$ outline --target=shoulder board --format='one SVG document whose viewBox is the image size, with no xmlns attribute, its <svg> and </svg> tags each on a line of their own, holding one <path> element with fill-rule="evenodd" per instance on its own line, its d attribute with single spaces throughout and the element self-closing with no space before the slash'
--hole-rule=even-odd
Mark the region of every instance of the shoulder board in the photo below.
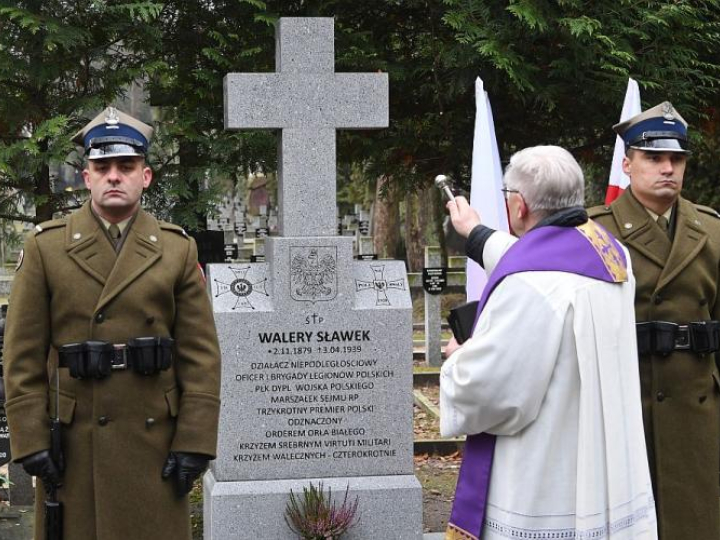
<svg viewBox="0 0 720 540">
<path fill-rule="evenodd" d="M 35 226 L 34 231 L 36 236 L 41 233 L 48 230 L 60 227 L 64 227 L 67 223 L 65 218 L 59 218 L 61 219 L 56 219 L 44 222 Z"/>
<path fill-rule="evenodd" d="M 587 209 L 588 217 L 590 218 L 594 218 L 599 216 L 608 215 L 612 213 L 610 206 L 606 205 L 602 205 L 593 207 Z"/>
<path fill-rule="evenodd" d="M 720 214 L 714 209 L 710 207 L 696 204 L 695 207 L 698 211 L 705 213 L 717 218 L 720 218 Z"/>
<path fill-rule="evenodd" d="M 181 227 L 177 225 L 163 221 L 159 221 L 159 225 L 161 229 L 165 230 L 172 231 L 181 235 L 186 238 L 188 237 L 187 232 Z"/>
</svg>

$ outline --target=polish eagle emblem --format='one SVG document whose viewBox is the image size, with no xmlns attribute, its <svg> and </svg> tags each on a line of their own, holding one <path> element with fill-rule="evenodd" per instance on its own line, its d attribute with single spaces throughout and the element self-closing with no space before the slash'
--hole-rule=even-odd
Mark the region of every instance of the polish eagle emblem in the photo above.
<svg viewBox="0 0 720 540">
<path fill-rule="evenodd" d="M 290 271 L 291 275 L 291 297 L 296 300 L 312 302 L 330 300 L 336 296 L 337 289 L 336 268 L 336 247 L 293 247 L 291 251 Z"/>
</svg>

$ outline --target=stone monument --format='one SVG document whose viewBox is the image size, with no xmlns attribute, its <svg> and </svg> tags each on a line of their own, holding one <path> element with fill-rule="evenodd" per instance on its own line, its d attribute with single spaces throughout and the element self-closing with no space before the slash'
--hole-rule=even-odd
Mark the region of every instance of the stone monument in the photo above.
<svg viewBox="0 0 720 540">
<path fill-rule="evenodd" d="M 304 487 L 321 482 L 341 499 L 347 487 L 350 500 L 359 500 L 359 522 L 348 534 L 347 539 L 418 539 L 422 537 L 422 488 L 413 473 L 412 384 L 412 309 L 404 263 L 397 261 L 353 261 L 353 238 L 337 237 L 335 140 L 337 128 L 380 128 L 388 125 L 388 79 L 386 74 L 334 73 L 334 31 L 332 18 L 282 18 L 277 26 L 276 74 L 230 74 L 225 78 L 226 129 L 279 129 L 279 235 L 266 240 L 266 263 L 209 265 L 208 278 L 223 359 L 222 394 L 218 455 L 204 479 L 204 533 L 206 540 L 293 538 L 283 518 L 290 491 L 301 494 Z"/>
</svg>

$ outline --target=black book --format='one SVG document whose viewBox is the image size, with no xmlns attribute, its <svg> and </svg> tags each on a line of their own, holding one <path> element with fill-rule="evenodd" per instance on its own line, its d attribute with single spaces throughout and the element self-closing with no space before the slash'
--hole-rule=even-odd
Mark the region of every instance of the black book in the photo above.
<svg viewBox="0 0 720 540">
<path fill-rule="evenodd" d="M 479 301 L 472 301 L 454 308 L 450 310 L 448 317 L 448 322 L 455 338 L 458 344 L 461 344 L 471 337 L 476 318 Z"/>
</svg>

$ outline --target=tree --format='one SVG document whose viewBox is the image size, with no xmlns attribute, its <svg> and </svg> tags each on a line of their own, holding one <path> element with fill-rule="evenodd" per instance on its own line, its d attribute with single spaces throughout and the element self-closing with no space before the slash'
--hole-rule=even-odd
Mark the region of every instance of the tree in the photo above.
<svg viewBox="0 0 720 540">
<path fill-rule="evenodd" d="M 154 36 L 151 24 L 160 12 L 161 4 L 152 1 L 114 2 L 83 0 L 27 0 L 13 1 L 1 0 L 0 7 L 0 85 L 5 91 L 0 103 L 0 218 L 38 223 L 51 218 L 54 212 L 68 209 L 73 203 L 64 192 L 54 193 L 50 168 L 52 163 L 62 163 L 74 148 L 70 140 L 71 134 L 87 121 L 83 116 L 100 109 L 124 92 L 130 83 L 143 77 L 147 68 L 138 52 L 145 49 Z"/>
<path fill-rule="evenodd" d="M 147 60 L 155 65 L 147 87 L 153 104 L 162 107 L 163 117 L 159 127 L 157 148 L 162 151 L 156 172 L 156 180 L 148 195 L 153 200 L 163 201 L 154 208 L 161 215 L 192 230 L 205 228 L 205 217 L 217 194 L 218 182 L 234 186 L 257 168 L 272 170 L 276 168 L 275 140 L 271 132 L 232 132 L 224 130 L 224 109 L 223 78 L 228 72 L 247 71 L 271 71 L 274 54 L 274 16 L 267 13 L 265 3 L 257 0 L 180 0 L 165 2 L 158 23 L 159 37 L 147 53 Z"/>
<path fill-rule="evenodd" d="M 340 146 L 342 159 L 371 160 L 376 166 L 368 171 L 373 179 L 385 173 L 404 190 L 422 189 L 438 173 L 452 174 L 463 187 L 468 187 L 474 115 L 474 79 L 481 75 L 492 100 L 501 154 L 506 160 L 517 149 L 536 144 L 557 144 L 567 147 L 605 182 L 615 136 L 610 128 L 617 120 L 629 75 L 640 82 L 646 107 L 669 98 L 694 127 L 704 125 L 720 95 L 720 59 L 717 54 L 720 37 L 720 1 L 655 1 L 648 3 L 608 0 L 590 3 L 577 0 L 513 0 L 509 2 L 489 0 L 369 0 L 361 4 L 345 1 L 313 2 L 315 14 L 336 16 L 336 53 L 338 70 L 383 69 L 391 75 L 391 128 L 358 137 L 343 133 Z"/>
<path fill-rule="evenodd" d="M 719 97 L 720 60 L 716 52 L 720 43 L 720 5 L 718 1 L 656 1 L 640 3 L 627 0 L 598 2 L 531 0 L 515 0 L 508 3 L 476 0 L 445 0 L 448 10 L 443 19 L 452 28 L 459 43 L 472 49 L 477 55 L 477 65 L 493 100 L 497 132 L 504 156 L 525 146 L 543 143 L 559 144 L 568 147 L 584 162 L 596 165 L 607 175 L 614 135 L 609 128 L 618 118 L 624 90 L 629 75 L 639 82 L 646 107 L 670 99 L 692 125 L 699 126 Z M 604 184 L 607 178 L 603 175 L 598 180 Z"/>
<path fill-rule="evenodd" d="M 594 2 L 535 0 L 368 0 L 362 3 L 345 0 L 296 0 L 288 2 L 249 0 L 126 1 L 0 0 L 0 82 L 8 95 L 0 101 L 0 216 L 40 221 L 71 204 L 64 193 L 53 193 L 48 163 L 63 161 L 72 147 L 68 136 L 86 121 L 86 116 L 121 94 L 128 83 L 144 79 L 153 103 L 161 108 L 154 166 L 157 180 L 147 197 L 167 217 L 191 228 L 202 228 L 204 213 L 213 203 L 215 179 L 236 183 L 258 165 L 271 172 L 276 168 L 272 133 L 224 131 L 222 81 L 228 71 L 274 71 L 274 23 L 279 16 L 335 16 L 337 71 L 387 71 L 391 79 L 389 129 L 338 134 L 338 167 L 354 166 L 374 193 L 378 179 L 388 180 L 401 200 L 407 192 L 425 190 L 437 173 L 451 174 L 461 186 L 468 187 L 474 115 L 474 78 L 481 75 L 491 96 L 502 158 L 529 144 L 559 144 L 572 149 L 594 179 L 604 183 L 614 137 L 609 127 L 616 121 L 628 75 L 641 82 L 646 106 L 670 98 L 694 127 L 697 137 L 696 186 L 711 186 L 719 172 L 712 156 L 712 106 L 720 96 L 720 61 L 716 53 L 720 38 L 720 0 L 634 3 L 627 0 Z M 36 217 L 15 210 L 22 199 L 37 205 Z M 438 230 L 437 216 L 426 227 Z"/>
</svg>

